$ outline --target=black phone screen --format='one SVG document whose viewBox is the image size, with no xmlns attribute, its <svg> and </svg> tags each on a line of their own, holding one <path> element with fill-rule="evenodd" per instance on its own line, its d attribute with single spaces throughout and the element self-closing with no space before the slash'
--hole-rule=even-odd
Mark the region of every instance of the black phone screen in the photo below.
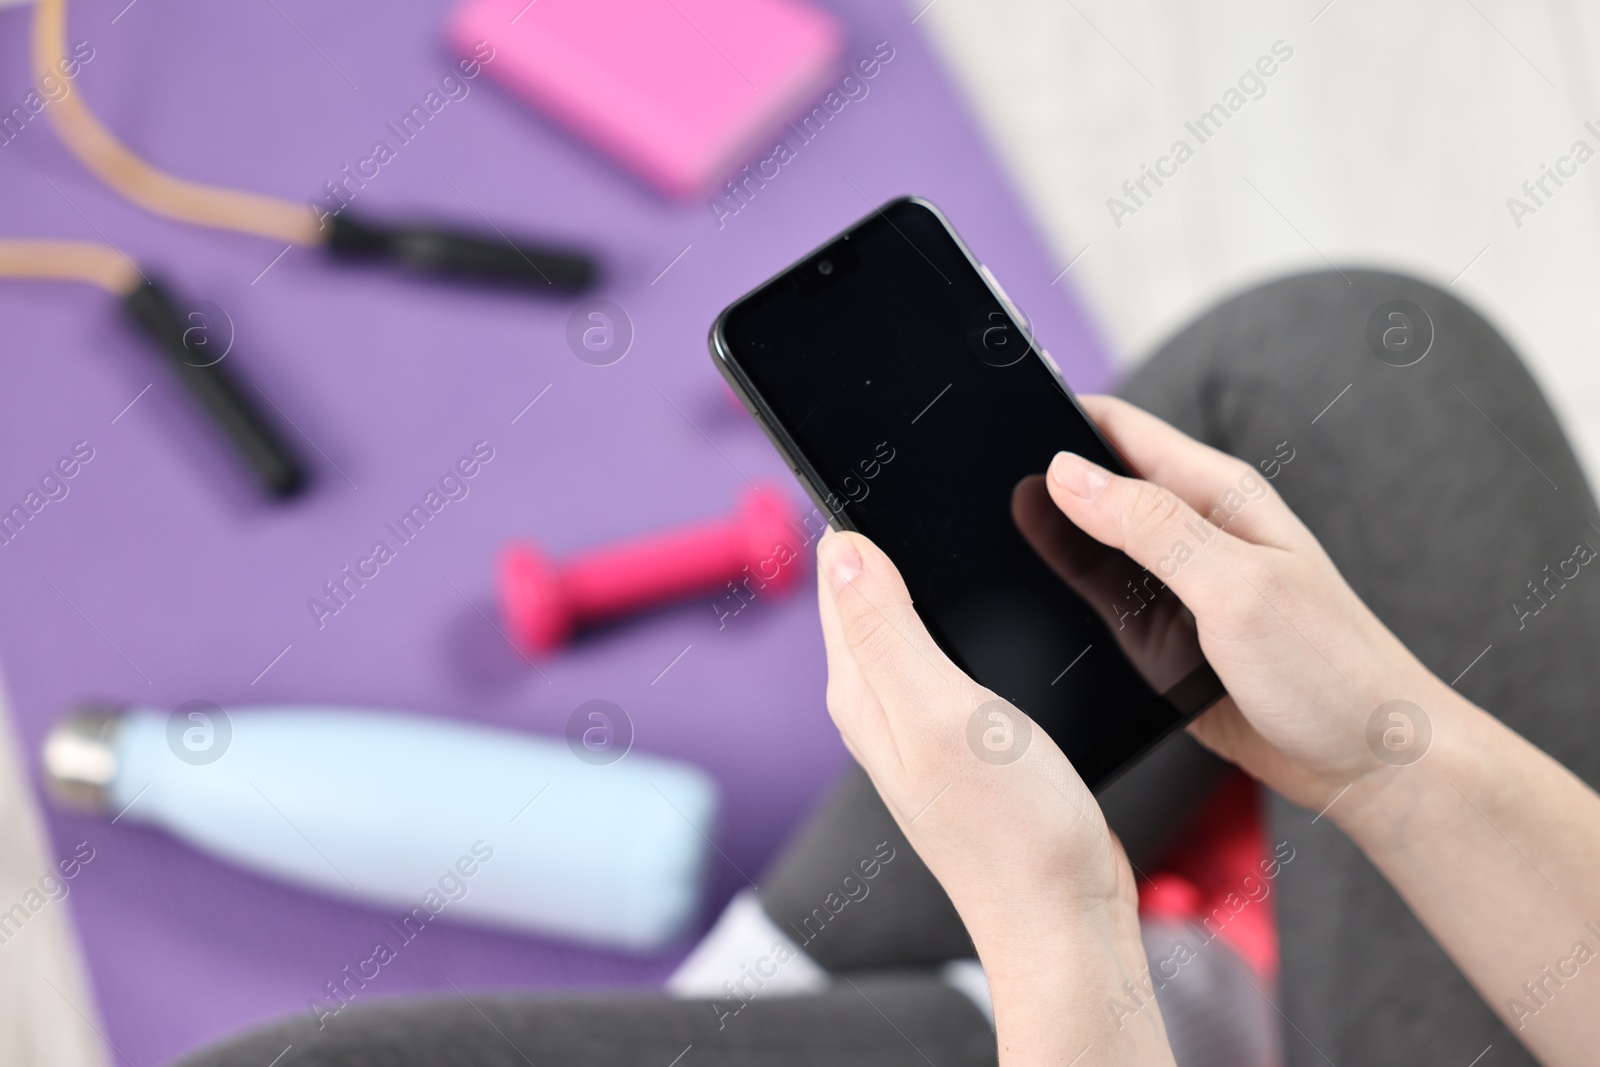
<svg viewBox="0 0 1600 1067">
<path fill-rule="evenodd" d="M 836 524 L 866 534 L 890 556 L 905 578 L 918 613 L 945 652 L 974 679 L 1024 710 L 1061 748 L 1090 787 L 1099 790 L 1151 746 L 1223 693 L 1199 649 L 1191 616 L 1157 577 L 1073 527 L 1046 496 L 1042 475 L 1056 451 L 1073 450 L 1117 472 L 1127 473 L 939 214 L 923 201 L 904 199 L 890 203 L 727 310 L 713 333 L 726 372 Z"/>
</svg>

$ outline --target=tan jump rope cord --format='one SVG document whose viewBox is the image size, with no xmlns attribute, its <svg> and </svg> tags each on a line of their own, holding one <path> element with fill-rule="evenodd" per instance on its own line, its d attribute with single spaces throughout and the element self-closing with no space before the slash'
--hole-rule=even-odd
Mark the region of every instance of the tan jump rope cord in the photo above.
<svg viewBox="0 0 1600 1067">
<path fill-rule="evenodd" d="M 76 90 L 46 109 L 57 133 L 72 154 L 106 184 L 130 200 L 155 213 L 186 222 L 248 233 L 306 246 L 324 241 L 313 213 L 301 203 L 191 182 L 158 170 L 128 149 L 90 111 Z M 54 65 L 66 52 L 66 0 L 37 0 L 32 39 L 34 75 L 55 74 Z"/>
<path fill-rule="evenodd" d="M 0 277 L 46 279 L 84 282 L 97 285 L 116 295 L 126 295 L 137 289 L 144 279 L 136 267 L 112 247 L 91 242 L 18 240 L 0 239 Z"/>
</svg>

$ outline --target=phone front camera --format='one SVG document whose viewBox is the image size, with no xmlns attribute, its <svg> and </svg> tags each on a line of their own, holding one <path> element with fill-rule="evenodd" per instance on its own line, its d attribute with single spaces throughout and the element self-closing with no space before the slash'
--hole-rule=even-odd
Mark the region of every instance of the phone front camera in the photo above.
<svg viewBox="0 0 1600 1067">
<path fill-rule="evenodd" d="M 822 260 L 817 265 L 817 269 L 820 274 L 824 276 L 830 275 L 833 271 L 833 263 L 829 260 Z"/>
</svg>

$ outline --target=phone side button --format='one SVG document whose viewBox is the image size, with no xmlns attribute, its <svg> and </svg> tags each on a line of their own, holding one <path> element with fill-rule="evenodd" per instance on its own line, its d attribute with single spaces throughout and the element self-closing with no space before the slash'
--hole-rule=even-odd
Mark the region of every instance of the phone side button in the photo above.
<svg viewBox="0 0 1600 1067">
<path fill-rule="evenodd" d="M 1027 329 L 1029 321 L 1012 299 L 986 264 L 980 263 L 977 268 L 985 280 L 999 298 L 1004 308 L 1016 321 Z"/>
<path fill-rule="evenodd" d="M 837 525 L 837 521 L 832 511 L 825 506 L 823 494 L 819 492 L 813 482 L 791 458 L 788 452 L 782 445 L 779 438 L 772 425 L 753 405 L 749 410 L 757 423 L 774 448 L 784 460 L 797 482 L 815 507 L 816 511 L 824 520 Z"/>
<path fill-rule="evenodd" d="M 1042 348 L 1036 349 L 1043 360 L 1061 384 L 1065 387 L 1066 383 L 1064 373 L 1051 354 L 1046 350 Z"/>
</svg>

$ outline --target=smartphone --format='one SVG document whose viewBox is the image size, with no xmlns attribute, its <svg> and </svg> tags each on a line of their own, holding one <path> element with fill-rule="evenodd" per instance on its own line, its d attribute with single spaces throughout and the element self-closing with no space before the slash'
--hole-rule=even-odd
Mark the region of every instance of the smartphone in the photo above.
<svg viewBox="0 0 1600 1067">
<path fill-rule="evenodd" d="M 1225 691 L 1198 648 L 1193 617 L 1157 576 L 1082 533 L 1048 500 L 1043 475 L 1057 451 L 1072 450 L 1120 474 L 1130 471 L 1082 409 L 1004 291 L 932 204 L 910 196 L 886 204 L 724 310 L 711 329 L 710 345 L 716 366 L 786 460 L 819 511 L 836 529 L 859 531 L 884 550 L 903 574 L 918 614 L 945 654 L 976 681 L 1017 706 L 1055 741 L 1096 793 Z M 1013 725 L 1000 714 L 993 723 L 969 723 L 968 740 L 981 758 L 1003 763 L 1021 755 Z"/>
</svg>

